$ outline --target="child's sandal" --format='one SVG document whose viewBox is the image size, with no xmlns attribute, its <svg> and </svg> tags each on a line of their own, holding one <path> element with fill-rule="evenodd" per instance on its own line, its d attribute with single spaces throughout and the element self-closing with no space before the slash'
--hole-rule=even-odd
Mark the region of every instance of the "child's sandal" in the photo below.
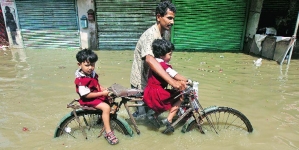
<svg viewBox="0 0 299 150">
<path fill-rule="evenodd" d="M 107 140 L 109 144 L 114 145 L 118 143 L 119 143 L 119 141 L 117 137 L 115 136 L 113 131 L 110 132 L 105 134 L 105 136 L 104 136 L 106 140 Z"/>
<path fill-rule="evenodd" d="M 165 125 L 166 123 L 166 128 L 162 133 L 166 134 L 174 132 L 174 128 L 168 120 L 166 120 Z"/>
</svg>

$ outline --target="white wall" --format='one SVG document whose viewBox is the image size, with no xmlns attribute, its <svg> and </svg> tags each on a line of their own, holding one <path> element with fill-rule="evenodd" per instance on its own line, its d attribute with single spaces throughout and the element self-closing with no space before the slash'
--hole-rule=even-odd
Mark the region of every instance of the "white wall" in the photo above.
<svg viewBox="0 0 299 150">
<path fill-rule="evenodd" d="M 94 0 L 77 0 L 78 13 L 79 25 L 80 29 L 80 33 L 81 47 L 82 49 L 86 48 L 95 49 L 97 48 L 97 36 L 96 21 L 90 22 L 89 20 L 88 23 L 88 28 L 82 28 L 81 26 L 80 19 L 84 14 L 87 18 L 88 17 L 87 12 L 90 9 L 95 10 Z"/>
<path fill-rule="evenodd" d="M 19 21 L 17 13 L 16 5 L 14 0 L 10 1 L 1 1 L 0 6 L 2 8 L 3 16 L 6 28 L 8 38 L 9 42 L 9 46 L 12 48 L 23 48 L 23 43 L 20 31 Z M 10 8 L 10 12 L 13 16 L 17 27 L 16 32 L 12 32 L 6 23 L 6 17 L 5 13 L 6 13 L 5 7 L 6 7 Z M 14 42 L 12 36 L 16 37 Z"/>
<path fill-rule="evenodd" d="M 260 16 L 262 10 L 263 0 L 251 0 L 251 5 L 250 7 L 248 19 L 246 33 L 245 37 L 254 38 L 252 37 L 256 34 L 259 22 Z"/>
</svg>

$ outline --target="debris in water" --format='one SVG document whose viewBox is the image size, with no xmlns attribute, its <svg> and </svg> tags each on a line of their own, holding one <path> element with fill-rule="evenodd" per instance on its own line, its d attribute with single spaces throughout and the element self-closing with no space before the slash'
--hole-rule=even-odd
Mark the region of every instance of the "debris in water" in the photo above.
<svg viewBox="0 0 299 150">
<path fill-rule="evenodd" d="M 70 133 L 71 132 L 71 128 L 70 127 L 66 127 L 65 130 L 65 132 Z"/>
<path fill-rule="evenodd" d="M 30 130 L 26 127 L 22 127 L 24 128 L 21 130 L 25 131 L 29 131 Z"/>
<path fill-rule="evenodd" d="M 258 67 L 262 65 L 262 58 L 260 58 L 256 60 L 253 60 L 254 64 L 254 65 Z"/>
</svg>

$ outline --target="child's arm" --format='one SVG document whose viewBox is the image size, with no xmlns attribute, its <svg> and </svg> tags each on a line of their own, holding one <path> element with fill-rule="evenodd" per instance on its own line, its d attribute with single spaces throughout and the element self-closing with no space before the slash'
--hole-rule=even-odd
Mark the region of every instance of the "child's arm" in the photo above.
<svg viewBox="0 0 299 150">
<path fill-rule="evenodd" d="M 100 85 L 101 92 L 102 91 L 108 90 L 106 88 Z"/>
<path fill-rule="evenodd" d="M 109 94 L 108 90 L 103 90 L 105 91 L 97 92 L 92 92 L 86 95 L 85 94 L 85 98 L 92 99 L 90 98 L 95 98 L 101 96 L 108 96 L 108 92 Z"/>
<path fill-rule="evenodd" d="M 187 79 L 183 76 L 181 75 L 171 67 L 169 67 L 169 66 L 165 64 L 161 64 L 162 66 L 171 77 L 177 81 L 182 81 L 187 82 Z"/>
<path fill-rule="evenodd" d="M 182 91 L 186 88 L 186 84 L 184 84 L 175 80 L 170 76 L 169 75 L 161 66 L 159 62 L 152 56 L 151 55 L 147 55 L 145 58 L 146 63 L 149 65 L 150 69 L 157 74 L 162 78 L 169 84 L 173 87 L 180 90 L 181 91 Z"/>
</svg>

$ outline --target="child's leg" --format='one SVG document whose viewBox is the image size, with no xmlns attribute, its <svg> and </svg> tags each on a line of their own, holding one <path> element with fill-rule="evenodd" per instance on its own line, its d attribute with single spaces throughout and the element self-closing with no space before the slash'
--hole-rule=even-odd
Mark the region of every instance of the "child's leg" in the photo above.
<svg viewBox="0 0 299 150">
<path fill-rule="evenodd" d="M 172 123 L 172 120 L 173 118 L 176 114 L 180 106 L 182 101 L 180 100 L 182 99 L 178 100 L 174 103 L 173 107 L 169 110 L 169 114 L 167 118 L 168 122 Z"/>
<path fill-rule="evenodd" d="M 96 108 L 102 110 L 102 118 L 104 125 L 104 126 L 106 133 L 107 133 L 111 132 L 110 123 L 110 107 L 107 103 L 103 102 L 102 102 L 96 106 Z"/>
<path fill-rule="evenodd" d="M 105 136 L 104 136 L 107 141 L 111 144 L 113 145 L 118 143 L 119 142 L 118 138 L 113 134 L 115 133 L 111 130 L 110 123 L 110 107 L 107 103 L 103 102 L 102 102 L 96 106 L 97 109 L 101 109 L 102 111 L 102 119 L 104 124 L 105 132 L 106 132 Z"/>
<path fill-rule="evenodd" d="M 179 101 L 176 101 L 169 111 L 168 118 L 167 116 L 167 121 L 165 122 L 166 126 L 166 128 L 163 132 L 164 134 L 165 132 L 165 134 L 170 132 L 174 132 L 174 127 L 172 126 L 171 125 L 173 117 L 177 114 L 176 113 L 178 110 L 180 106 L 182 101 L 178 100 Z"/>
</svg>

